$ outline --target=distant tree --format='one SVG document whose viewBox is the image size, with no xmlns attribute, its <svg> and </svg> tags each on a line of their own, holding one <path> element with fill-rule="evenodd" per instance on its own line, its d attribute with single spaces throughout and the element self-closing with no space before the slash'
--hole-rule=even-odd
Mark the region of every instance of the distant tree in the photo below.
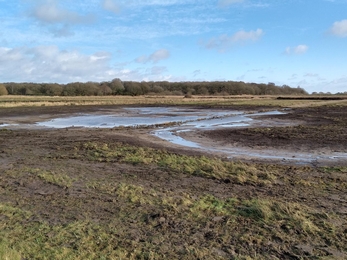
<svg viewBox="0 0 347 260">
<path fill-rule="evenodd" d="M 42 95 L 41 88 L 41 84 L 35 83 L 24 83 L 23 82 L 21 91 L 23 95 Z"/>
<path fill-rule="evenodd" d="M 17 84 L 15 83 L 6 83 L 4 84 L 8 92 L 8 94 L 13 95 L 17 94 L 16 92 L 17 88 Z"/>
<path fill-rule="evenodd" d="M 206 89 L 208 88 L 204 86 L 200 86 L 196 88 L 195 93 L 198 95 L 208 95 L 209 93 L 208 89 Z"/>
<path fill-rule="evenodd" d="M 62 92 L 64 96 L 86 96 L 101 95 L 102 93 L 100 89 L 99 88 L 99 83 L 91 82 L 82 83 L 80 82 L 75 82 L 73 83 L 69 83 L 66 85 L 64 87 Z"/>
<path fill-rule="evenodd" d="M 99 83 L 93 82 L 87 82 L 83 84 L 80 84 L 80 88 L 79 89 L 81 93 L 81 94 L 78 95 L 88 96 L 91 96 L 102 95 L 102 93 L 99 87 Z"/>
<path fill-rule="evenodd" d="M 299 94 L 308 95 L 308 92 L 304 89 L 299 86 L 296 88 L 296 89 Z"/>
<path fill-rule="evenodd" d="M 65 96 L 76 96 L 76 87 L 77 89 L 76 83 L 70 83 L 66 84 L 63 88 L 63 90 L 62 95 Z"/>
<path fill-rule="evenodd" d="M 27 83 L 16 83 L 13 82 L 9 83 L 4 83 L 5 87 L 6 85 L 7 90 L 10 95 L 25 95 L 26 93 L 26 89 L 25 84 Z"/>
<path fill-rule="evenodd" d="M 266 84 L 262 83 L 247 83 L 240 81 L 224 81 L 202 82 L 174 82 L 162 81 L 156 82 L 152 81 L 148 82 L 142 81 L 143 82 L 128 81 L 122 82 L 118 77 L 109 82 L 104 82 L 100 83 L 94 82 L 88 82 L 84 83 L 78 82 L 69 83 L 65 85 L 53 83 L 5 83 L 3 84 L 7 90 L 8 94 L 15 95 L 53 95 L 76 96 L 107 95 L 144 95 L 148 93 L 160 93 L 164 95 L 183 95 L 187 94 L 194 95 L 241 95 L 245 94 L 252 95 L 309 95 L 306 91 L 300 87 L 294 88 L 287 85 L 277 86 L 271 82 Z M 320 95 L 325 93 L 316 93 Z"/>
<path fill-rule="evenodd" d="M 114 79 L 110 82 L 109 87 L 111 88 L 112 92 L 112 94 L 117 95 L 123 94 L 125 89 L 123 83 L 119 78 L 116 78 Z"/>
<path fill-rule="evenodd" d="M 4 86 L 6 85 L 0 84 L 0 96 L 3 95 L 8 95 L 8 92 L 6 87 Z"/>
<path fill-rule="evenodd" d="M 144 81 L 143 80 L 140 84 L 141 90 L 141 94 L 143 95 L 147 94 L 150 90 L 150 84 Z"/>
<path fill-rule="evenodd" d="M 157 85 L 154 85 L 152 88 L 152 92 L 156 93 L 160 93 L 164 92 L 164 90 L 161 86 Z"/>
<path fill-rule="evenodd" d="M 125 94 L 133 96 L 143 95 L 142 91 L 141 86 L 139 82 L 129 81 L 125 82 L 124 81 Z"/>
<path fill-rule="evenodd" d="M 104 82 L 100 84 L 99 88 L 102 95 L 111 95 L 113 93 L 111 88 L 110 88 L 108 83 L 106 82 Z"/>
<path fill-rule="evenodd" d="M 177 89 L 175 89 L 175 83 L 171 83 L 167 81 L 162 81 L 158 82 L 153 83 L 162 87 L 165 92 L 165 90 L 172 91 L 177 90 L 181 90 L 180 87 Z"/>
<path fill-rule="evenodd" d="M 41 92 L 43 95 L 56 96 L 60 96 L 62 94 L 63 88 L 62 86 L 56 83 L 51 83 L 53 84 L 42 84 L 41 88 Z"/>
</svg>

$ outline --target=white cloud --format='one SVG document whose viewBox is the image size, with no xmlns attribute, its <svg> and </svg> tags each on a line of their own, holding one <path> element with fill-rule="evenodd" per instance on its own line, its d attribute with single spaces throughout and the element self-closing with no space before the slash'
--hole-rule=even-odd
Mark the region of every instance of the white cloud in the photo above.
<svg viewBox="0 0 347 260">
<path fill-rule="evenodd" d="M 88 24 L 92 23 L 95 19 L 94 15 L 90 14 L 81 14 L 78 12 L 69 10 L 59 5 L 59 0 L 41 0 L 37 2 L 36 1 L 35 5 L 29 12 L 30 17 L 38 21 L 41 26 L 54 35 L 54 37 L 66 37 L 75 35 L 75 33 L 71 30 L 73 26 L 84 24 Z M 76 5 L 70 5 L 73 7 L 76 9 Z M 84 9 L 81 7 L 80 10 Z"/>
<path fill-rule="evenodd" d="M 115 1 L 111 0 L 104 0 L 102 5 L 105 10 L 110 11 L 117 14 L 120 12 L 120 7 Z"/>
<path fill-rule="evenodd" d="M 13 48 L 0 48 L 0 77 L 3 81 L 26 82 L 24 81 L 35 82 L 58 82 L 62 83 L 66 82 L 95 80 L 98 81 L 108 79 L 108 74 L 112 72 L 112 68 L 108 65 L 111 57 L 110 53 L 102 52 L 98 52 L 91 55 L 82 54 L 76 51 L 71 51 L 61 50 L 55 46 L 39 46 L 32 48 L 27 47 Z"/>
<path fill-rule="evenodd" d="M 123 80 L 132 80 L 136 81 L 149 80 L 169 80 L 172 76 L 167 74 L 167 67 L 155 66 L 148 68 L 141 67 L 134 69 L 125 68 L 129 64 L 121 64 L 117 67 L 110 66 L 111 58 L 111 54 L 107 52 L 98 52 L 88 55 L 82 53 L 75 50 L 62 50 L 55 46 L 39 46 L 31 48 L 27 47 L 9 48 L 0 47 L 0 77 L 3 82 L 45 82 L 66 83 L 80 81 L 80 82 L 93 81 L 99 82 L 106 81 L 116 78 L 120 78 Z M 154 62 L 167 57 L 167 52 L 163 50 L 159 50 L 148 57 L 149 60 Z"/>
<path fill-rule="evenodd" d="M 285 54 L 290 55 L 294 54 L 297 55 L 303 54 L 307 52 L 308 50 L 308 46 L 306 45 L 299 45 L 295 47 L 287 47 L 285 51 Z"/>
<path fill-rule="evenodd" d="M 94 17 L 90 15 L 81 15 L 75 12 L 73 12 L 58 6 L 58 2 L 55 0 L 48 0 L 44 2 L 36 5 L 34 9 L 32 10 L 31 15 L 35 18 L 44 23 L 52 24 L 56 23 L 73 24 L 81 24 L 88 23 L 93 21 Z"/>
<path fill-rule="evenodd" d="M 240 31 L 233 35 L 230 40 L 234 42 L 245 41 L 252 40 L 250 41 L 255 41 L 259 39 L 263 34 L 263 31 L 260 29 L 255 30 L 257 31 L 251 31 L 247 32 L 243 31 Z"/>
<path fill-rule="evenodd" d="M 165 59 L 169 58 L 170 54 L 171 53 L 167 50 L 165 49 L 161 49 L 156 51 L 155 52 L 148 56 L 144 55 L 139 57 L 135 60 L 136 62 L 141 63 L 153 62 L 155 63 Z"/>
<path fill-rule="evenodd" d="M 218 5 L 223 7 L 238 3 L 241 3 L 245 1 L 243 0 L 219 0 L 218 3 Z"/>
<path fill-rule="evenodd" d="M 242 30 L 238 32 L 231 36 L 226 35 L 226 34 L 222 35 L 217 38 L 213 38 L 208 41 L 208 42 L 204 44 L 206 48 L 210 49 L 215 48 L 221 50 L 219 51 L 224 51 L 232 46 L 237 43 L 244 43 L 250 41 L 256 41 L 260 39 L 263 35 L 264 34 L 262 29 L 256 29 L 258 30 L 246 32 Z"/>
<path fill-rule="evenodd" d="M 330 32 L 334 35 L 340 37 L 347 37 L 347 19 L 339 21 L 338 21 L 334 23 L 332 27 L 330 28 Z"/>
</svg>

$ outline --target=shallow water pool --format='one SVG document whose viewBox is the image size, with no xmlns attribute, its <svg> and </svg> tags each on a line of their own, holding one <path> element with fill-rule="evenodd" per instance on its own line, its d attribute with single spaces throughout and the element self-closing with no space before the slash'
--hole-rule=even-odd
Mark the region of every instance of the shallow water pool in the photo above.
<svg viewBox="0 0 347 260">
<path fill-rule="evenodd" d="M 206 150 L 213 153 L 225 154 L 229 158 L 255 158 L 285 160 L 297 163 L 312 163 L 319 160 L 347 160 L 347 153 L 333 153 L 328 155 L 318 152 L 313 154 L 309 152 L 303 153 L 294 152 L 271 149 L 262 149 L 235 147 L 228 147 L 211 143 L 193 141 L 182 137 L 184 132 L 192 132 L 200 130 L 211 130 L 219 128 L 232 127 L 248 127 L 263 120 L 258 116 L 267 115 L 280 115 L 286 113 L 279 111 L 272 111 L 252 113 L 246 113 L 241 111 L 210 109 L 189 108 L 177 107 L 134 107 L 103 111 L 98 111 L 94 113 L 84 114 L 78 114 L 41 121 L 30 125 L 2 122 L 0 128 L 67 128 L 74 127 L 97 128 L 134 127 L 153 127 L 151 134 L 170 143 L 195 149 Z"/>
</svg>

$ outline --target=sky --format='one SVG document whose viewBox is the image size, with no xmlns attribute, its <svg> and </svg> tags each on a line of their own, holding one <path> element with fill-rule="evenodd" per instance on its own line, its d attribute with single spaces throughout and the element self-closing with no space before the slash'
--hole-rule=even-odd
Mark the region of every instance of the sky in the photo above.
<svg viewBox="0 0 347 260">
<path fill-rule="evenodd" d="M 124 81 L 239 81 L 261 83 L 274 83 L 280 86 L 302 87 L 308 92 L 327 92 L 334 93 L 347 91 L 347 0 L 156 0 L 10 0 L 0 0 L 0 82 L 17 82 L 56 83 L 83 82 L 91 81 L 100 82 L 119 78 Z"/>
</svg>

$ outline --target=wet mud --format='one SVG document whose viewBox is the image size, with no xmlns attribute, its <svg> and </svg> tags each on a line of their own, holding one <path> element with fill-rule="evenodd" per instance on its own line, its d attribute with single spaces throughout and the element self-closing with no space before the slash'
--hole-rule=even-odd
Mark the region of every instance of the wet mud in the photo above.
<svg viewBox="0 0 347 260">
<path fill-rule="evenodd" d="M 245 158 L 245 163 L 253 162 L 256 168 L 274 169 L 281 173 L 276 180 L 266 185 L 254 183 L 234 183 L 230 181 L 174 173 L 153 165 L 140 165 L 118 162 L 91 161 L 86 157 L 77 157 L 76 152 L 83 143 L 92 142 L 108 144 L 120 143 L 169 151 L 175 154 L 217 156 L 227 159 L 225 154 L 170 143 L 151 134 L 154 129 L 142 128 L 79 128 L 75 127 L 63 129 L 12 129 L 3 126 L 0 131 L 0 203 L 30 211 L 34 213 L 25 223 L 45 222 L 51 225 L 66 225 L 74 221 L 93 221 L 105 226 L 129 205 L 118 199 L 112 194 L 87 188 L 93 183 L 111 184 L 126 183 L 140 186 L 147 190 L 155 190 L 164 194 L 169 191 L 178 196 L 184 193 L 192 194 L 197 197 L 209 194 L 221 199 L 232 197 L 248 200 L 259 199 L 274 200 L 303 205 L 314 209 L 316 215 L 333 214 L 342 223 L 336 223 L 337 231 L 335 240 L 325 241 L 323 237 L 312 238 L 305 233 L 298 233 L 299 240 L 294 242 L 281 240 L 275 237 L 268 237 L 266 246 L 258 245 L 254 241 L 238 244 L 231 238 L 227 241 L 217 240 L 224 224 L 223 217 L 216 217 L 203 227 L 204 234 L 200 237 L 194 237 L 201 224 L 187 222 L 179 216 L 156 209 L 150 206 L 141 206 L 142 214 L 148 218 L 148 222 L 158 222 L 151 231 L 130 219 L 120 224 L 125 231 L 124 237 L 130 241 L 141 241 L 160 234 L 179 234 L 177 238 L 171 238 L 175 243 L 171 256 L 182 253 L 182 257 L 188 253 L 181 250 L 188 243 L 198 248 L 213 242 L 212 248 L 217 247 L 225 250 L 219 255 L 219 259 L 234 259 L 239 255 L 257 255 L 275 259 L 294 259 L 322 257 L 330 257 L 334 259 L 346 258 L 345 249 L 347 222 L 346 172 L 337 170 L 327 173 L 322 166 L 340 167 L 347 164 L 344 158 L 309 163 L 306 167 L 288 161 L 284 164 L 277 159 Z M 323 153 L 327 154 L 346 153 L 347 147 L 347 106 L 339 107 L 299 108 L 290 110 L 284 115 L 263 115 L 258 123 L 251 127 L 225 128 L 192 132 L 181 132 L 180 136 L 207 146 L 228 146 L 262 150 L 274 149 L 306 153 Z M 0 109 L 0 120 L 13 123 L 29 124 L 75 113 L 104 113 L 119 108 L 102 106 L 103 107 L 52 107 Z M 37 177 L 36 170 L 42 172 L 65 173 L 75 183 L 69 187 L 55 185 Z M 248 223 L 240 223 L 236 229 L 247 228 Z M 211 256 L 203 259 L 213 259 L 217 255 L 212 251 Z M 242 106 L 242 110 L 254 111 L 254 107 L 246 108 Z M 271 121 L 276 122 L 277 126 L 266 124 Z M 287 227 L 268 227 L 283 230 Z M 236 161 L 244 159 L 237 156 Z M 332 221 L 330 218 L 321 221 Z M 166 240 L 162 244 L 170 244 Z"/>
<path fill-rule="evenodd" d="M 264 117 L 272 122 L 281 121 L 293 122 L 293 125 L 285 126 L 278 126 L 273 123 L 271 127 L 261 123 L 259 126 L 250 127 L 238 129 L 218 129 L 214 131 L 205 131 L 201 133 L 202 137 L 210 139 L 222 145 L 226 146 L 231 145 L 235 147 L 244 147 L 249 149 L 266 150 L 270 149 L 280 152 L 286 151 L 291 153 L 293 157 L 298 158 L 302 155 L 312 155 L 314 163 L 320 160 L 322 164 L 341 165 L 347 165 L 347 159 L 346 155 L 347 147 L 347 109 L 344 107 L 321 107 L 313 108 L 295 109 L 283 115 L 278 116 L 276 115 Z"/>
<path fill-rule="evenodd" d="M 163 146 L 172 147 L 181 146 L 182 149 L 203 152 L 233 159 L 243 160 L 274 161 L 288 163 L 323 165 L 328 163 L 333 164 L 342 164 L 347 161 L 345 121 L 346 117 L 342 107 L 333 107 L 298 109 L 283 109 L 279 111 L 274 109 L 249 107 L 220 109 L 211 109 L 191 107 L 88 107 L 81 109 L 72 108 L 70 112 L 68 108 L 59 108 L 57 113 L 52 113 L 52 108 L 38 108 L 36 116 L 33 109 L 24 113 L 17 109 L 13 109 L 4 114 L 0 128 L 21 129 L 33 130 L 38 129 L 57 128 L 61 129 L 72 128 L 105 128 L 113 128 L 119 131 L 127 127 L 126 133 L 135 131 L 139 129 L 153 129 L 146 133 L 142 132 L 141 137 L 157 144 L 163 143 L 159 140 L 153 139 L 150 134 L 168 142 Z"/>
</svg>

